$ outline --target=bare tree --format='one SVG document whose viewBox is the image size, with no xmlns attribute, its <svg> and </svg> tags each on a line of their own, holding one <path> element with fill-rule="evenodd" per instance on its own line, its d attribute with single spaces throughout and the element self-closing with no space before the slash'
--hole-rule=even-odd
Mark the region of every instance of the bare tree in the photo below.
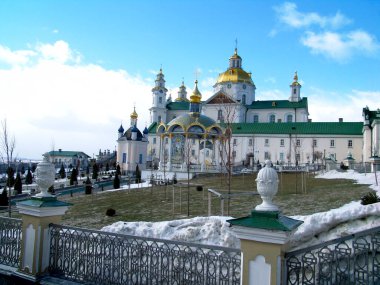
<svg viewBox="0 0 380 285">
<path fill-rule="evenodd" d="M 219 145 L 219 149 L 222 167 L 224 167 L 226 171 L 226 181 L 228 193 L 227 206 L 227 215 L 230 215 L 230 199 L 232 179 L 234 156 L 232 139 L 233 125 L 237 115 L 237 105 L 228 95 L 224 95 L 219 97 L 219 110 L 222 110 L 223 117 L 221 121 L 223 121 L 223 125 L 225 129 L 225 132 L 221 141 Z"/>
<path fill-rule="evenodd" d="M 11 167 L 11 163 L 13 160 L 13 155 L 15 148 L 16 143 L 15 138 L 14 136 L 10 136 L 8 129 L 7 120 L 3 119 L 2 123 L 1 121 L 2 126 L 1 139 L 0 137 L 1 143 L 1 155 L 3 162 L 7 165 L 7 172 L 11 172 L 9 171 L 8 171 Z M 9 196 L 8 203 L 8 207 L 9 217 L 11 217 L 11 190 L 9 186 L 8 195 Z M 8 175 L 8 180 L 6 184 L 5 189 L 7 186 L 10 178 Z M 5 163 L 4 160 L 4 155 L 5 157 Z"/>
</svg>

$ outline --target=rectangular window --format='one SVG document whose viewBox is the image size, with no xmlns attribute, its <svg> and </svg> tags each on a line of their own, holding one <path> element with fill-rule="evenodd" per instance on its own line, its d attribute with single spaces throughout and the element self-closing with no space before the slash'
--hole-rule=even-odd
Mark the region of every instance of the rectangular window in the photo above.
<svg viewBox="0 0 380 285">
<path fill-rule="evenodd" d="M 280 153 L 280 161 L 284 161 L 284 153 Z"/>
<path fill-rule="evenodd" d="M 253 144 L 253 139 L 249 139 L 249 146 L 252 146 Z"/>
<path fill-rule="evenodd" d="M 128 154 L 124 153 L 122 155 L 122 163 L 126 163 L 127 159 L 127 155 Z"/>
<path fill-rule="evenodd" d="M 191 156 L 195 156 L 195 150 L 193 148 L 191 151 Z"/>
<path fill-rule="evenodd" d="M 162 97 L 159 97 L 159 102 L 161 105 L 162 101 Z"/>
<path fill-rule="evenodd" d="M 300 153 L 297 153 L 296 155 L 296 159 L 299 163 L 300 159 Z"/>
<path fill-rule="evenodd" d="M 265 139 L 265 146 L 269 146 L 269 139 Z"/>
<path fill-rule="evenodd" d="M 195 139 L 193 137 L 192 141 L 192 145 L 195 145 Z"/>
<path fill-rule="evenodd" d="M 313 147 L 317 147 L 317 140 L 315 139 L 313 139 Z"/>
<path fill-rule="evenodd" d="M 209 157 L 209 150 L 207 150 L 206 153 L 206 157 Z"/>
<path fill-rule="evenodd" d="M 280 142 L 280 146 L 283 147 L 284 145 L 284 139 L 281 139 Z"/>
<path fill-rule="evenodd" d="M 165 138 L 165 144 L 168 144 L 168 138 Z"/>
<path fill-rule="evenodd" d="M 237 139 L 233 139 L 233 145 L 237 145 Z"/>
<path fill-rule="evenodd" d="M 335 140 L 330 140 L 330 147 L 333 147 L 331 148 L 335 147 Z"/>
<path fill-rule="evenodd" d="M 296 146 L 298 147 L 302 146 L 301 145 L 300 139 L 297 139 L 296 142 Z"/>
<path fill-rule="evenodd" d="M 156 149 L 154 147 L 151 152 L 153 156 L 154 155 L 156 154 Z"/>
<path fill-rule="evenodd" d="M 142 164 L 143 162 L 143 155 L 141 154 L 139 154 L 139 164 Z"/>
<path fill-rule="evenodd" d="M 352 148 L 353 147 L 353 143 L 352 140 L 348 140 L 348 148 Z"/>
<path fill-rule="evenodd" d="M 264 154 L 264 158 L 265 160 L 269 160 L 270 158 L 270 153 L 269 152 L 265 152 Z"/>
<path fill-rule="evenodd" d="M 156 138 L 153 138 L 153 144 L 156 144 Z"/>
<path fill-rule="evenodd" d="M 237 157 L 236 156 L 236 151 L 233 151 L 232 154 L 233 158 Z"/>
<path fill-rule="evenodd" d="M 258 115 L 254 115 L 253 117 L 253 121 L 254 123 L 258 123 L 259 121 L 259 116 Z"/>
</svg>

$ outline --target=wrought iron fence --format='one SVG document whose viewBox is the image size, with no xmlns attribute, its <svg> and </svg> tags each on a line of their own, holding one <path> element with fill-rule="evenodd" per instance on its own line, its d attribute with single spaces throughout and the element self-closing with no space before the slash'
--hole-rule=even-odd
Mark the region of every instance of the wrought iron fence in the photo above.
<svg viewBox="0 0 380 285">
<path fill-rule="evenodd" d="M 49 274 L 78 282 L 98 284 L 224 284 L 240 284 L 241 258 L 240 249 L 235 249 L 150 238 L 145 238 L 58 225 L 53 224 L 50 228 L 51 237 Z"/>
<path fill-rule="evenodd" d="M 283 279 L 283 284 L 322 284 L 326 285 L 335 284 L 350 284 L 354 285 L 365 284 L 380 284 L 380 226 L 373 229 L 354 234 L 346 237 L 335 239 L 325 243 L 292 252 L 285 253 L 285 267 Z"/>
<path fill-rule="evenodd" d="M 19 219 L 8 218 L 4 217 L 0 217 L 0 264 L 9 266 L 14 267 L 18 267 L 19 265 L 20 253 L 21 247 L 22 225 L 22 221 Z"/>
</svg>

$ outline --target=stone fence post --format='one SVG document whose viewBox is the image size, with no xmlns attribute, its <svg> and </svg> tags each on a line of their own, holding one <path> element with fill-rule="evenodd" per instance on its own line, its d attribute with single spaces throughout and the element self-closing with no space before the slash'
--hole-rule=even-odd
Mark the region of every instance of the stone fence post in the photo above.
<svg viewBox="0 0 380 285">
<path fill-rule="evenodd" d="M 276 172 L 271 166 L 271 162 L 266 160 L 266 166 L 260 170 L 256 179 L 258 192 L 261 196 L 263 203 L 255 207 L 250 216 L 228 220 L 241 242 L 242 259 L 241 284 L 246 285 L 277 285 L 281 284 L 282 272 L 282 265 L 285 250 L 290 234 L 303 222 L 281 215 L 277 206 L 272 203 L 272 199 L 278 190 L 278 177 Z"/>
<path fill-rule="evenodd" d="M 67 210 L 70 204 L 61 201 L 47 192 L 49 187 L 54 184 L 55 172 L 54 166 L 50 163 L 45 155 L 44 160 L 38 164 L 36 171 L 37 175 L 36 181 L 41 192 L 30 199 L 17 203 L 17 207 L 22 217 L 22 237 L 21 246 L 20 265 L 16 274 L 21 276 L 26 279 L 34 282 L 38 280 L 40 276 L 46 272 L 49 266 L 50 244 L 50 236 L 49 225 L 52 223 L 59 223 L 62 216 Z"/>
</svg>

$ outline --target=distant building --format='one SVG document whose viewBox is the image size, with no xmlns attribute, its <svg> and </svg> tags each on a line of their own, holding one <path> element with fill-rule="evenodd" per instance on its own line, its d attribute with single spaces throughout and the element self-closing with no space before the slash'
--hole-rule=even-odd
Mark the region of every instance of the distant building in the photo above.
<svg viewBox="0 0 380 285">
<path fill-rule="evenodd" d="M 78 168 L 84 170 L 88 167 L 89 163 L 90 156 L 80 151 L 63 151 L 62 149 L 58 149 L 58 151 L 52 151 L 48 152 L 49 156 L 49 161 L 55 165 L 55 168 L 59 168 L 62 164 L 65 168 L 69 168 L 70 166 L 75 167 L 80 167 Z"/>
<path fill-rule="evenodd" d="M 117 149 L 117 156 L 116 163 L 120 166 L 122 174 L 133 172 L 136 170 L 136 166 L 138 165 L 140 170 L 146 170 L 146 165 L 147 147 L 148 141 L 147 137 L 148 131 L 146 127 L 142 133 L 137 127 L 137 123 L 138 115 L 134 109 L 130 116 L 130 127 L 125 131 L 121 124 L 118 130 Z"/>
</svg>

